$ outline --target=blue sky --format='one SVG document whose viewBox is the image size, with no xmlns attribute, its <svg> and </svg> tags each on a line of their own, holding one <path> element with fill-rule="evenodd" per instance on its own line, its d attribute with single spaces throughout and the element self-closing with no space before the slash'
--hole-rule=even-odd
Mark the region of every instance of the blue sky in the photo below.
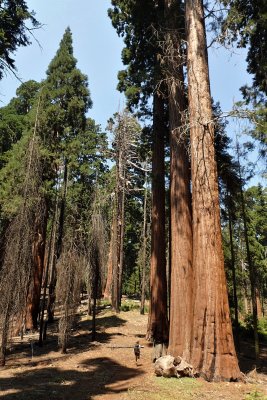
<svg viewBox="0 0 267 400">
<path fill-rule="evenodd" d="M 45 26 L 34 33 L 42 48 L 35 41 L 31 46 L 19 49 L 15 56 L 18 75 L 23 81 L 34 79 L 38 81 L 45 78 L 45 74 L 48 64 L 54 56 L 66 27 L 70 26 L 73 33 L 74 53 L 78 61 L 78 66 L 82 72 L 88 75 L 91 94 L 93 102 L 93 108 L 88 114 L 105 128 L 107 119 L 122 107 L 124 103 L 123 98 L 116 90 L 118 70 L 122 68 L 121 59 L 122 40 L 116 34 L 107 15 L 107 10 L 110 5 L 110 0 L 27 0 L 28 7 L 35 10 L 37 19 Z M 223 111 L 229 111 L 234 101 L 241 98 L 238 88 L 251 79 L 246 73 L 245 52 L 240 50 L 234 53 L 224 49 L 216 50 L 211 48 L 209 56 L 211 84 L 212 95 L 216 101 L 220 101 Z M 21 83 L 13 76 L 9 74 L 0 83 L 0 99 L 4 106 L 15 94 L 16 89 Z"/>
<path fill-rule="evenodd" d="M 94 107 L 89 111 L 89 116 L 105 129 L 107 120 L 116 112 L 124 106 L 124 97 L 116 90 L 117 82 L 117 72 L 124 67 L 121 62 L 121 52 L 123 45 L 122 39 L 118 37 L 107 14 L 107 10 L 110 6 L 110 0 L 27 0 L 28 8 L 36 11 L 36 17 L 44 26 L 34 33 L 40 45 L 34 40 L 31 46 L 19 49 L 15 55 L 18 76 L 24 81 L 31 79 L 39 81 L 45 78 L 48 65 L 58 49 L 59 43 L 68 25 L 72 29 L 73 36 L 74 54 L 78 61 L 78 66 L 89 78 L 89 86 Z M 246 72 L 246 51 L 238 49 L 232 50 L 210 48 L 209 53 L 209 64 L 212 95 L 215 101 L 219 101 L 224 112 L 230 111 L 234 101 L 241 100 L 240 87 L 245 84 L 251 82 L 251 78 Z M 16 90 L 20 83 L 10 72 L 5 78 L 0 81 L 0 106 L 8 103 L 15 94 Z M 232 138 L 236 132 L 240 131 L 240 121 L 230 121 L 227 129 L 229 134 Z"/>
<path fill-rule="evenodd" d="M 121 52 L 123 45 L 122 39 L 118 37 L 107 15 L 107 11 L 110 6 L 110 0 L 27 0 L 28 8 L 36 11 L 36 18 L 43 24 L 43 28 L 35 31 L 35 35 L 40 44 L 33 40 L 32 45 L 24 48 L 20 48 L 15 55 L 18 76 L 24 81 L 31 79 L 39 81 L 45 78 L 48 65 L 58 49 L 59 43 L 68 25 L 72 29 L 73 36 L 74 54 L 78 61 L 78 66 L 89 78 L 89 86 L 94 107 L 89 111 L 89 116 L 105 129 L 107 120 L 116 112 L 124 107 L 124 97 L 116 90 L 117 82 L 117 72 L 124 67 L 121 62 Z M 211 88 L 212 95 L 215 101 L 219 101 L 224 112 L 229 111 L 235 101 L 241 100 L 240 87 L 245 84 L 251 82 L 251 78 L 246 72 L 246 51 L 238 49 L 232 50 L 210 48 L 209 53 L 209 61 Z M 15 94 L 16 90 L 20 83 L 12 74 L 8 73 L 6 77 L 0 81 L 0 106 L 8 103 Z M 228 126 L 228 134 L 232 137 L 241 129 L 240 122 L 231 120 Z M 262 179 L 257 176 L 251 184 Z"/>
<path fill-rule="evenodd" d="M 56 53 L 61 39 L 67 26 L 71 28 L 73 35 L 74 54 L 78 61 L 78 66 L 89 78 L 89 85 L 93 102 L 93 108 L 88 114 L 105 128 L 107 119 L 123 105 L 123 96 L 116 91 L 116 80 L 118 70 L 122 68 L 121 55 L 122 42 L 117 36 L 107 15 L 107 10 L 110 5 L 109 0 L 27 0 L 28 8 L 36 11 L 36 18 L 44 25 L 42 29 L 35 31 L 35 35 L 43 49 L 34 41 L 31 46 L 19 49 L 15 56 L 18 76 L 24 81 L 31 79 L 39 81 L 45 78 L 47 66 Z M 0 82 L 0 99 L 3 105 L 8 103 L 15 94 L 16 90 L 20 83 L 13 75 L 9 74 Z"/>
</svg>

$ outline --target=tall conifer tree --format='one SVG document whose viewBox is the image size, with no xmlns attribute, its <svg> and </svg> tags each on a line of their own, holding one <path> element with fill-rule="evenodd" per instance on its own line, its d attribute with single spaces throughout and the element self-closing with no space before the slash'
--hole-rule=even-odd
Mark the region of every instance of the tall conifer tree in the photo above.
<svg viewBox="0 0 267 400">
<path fill-rule="evenodd" d="M 46 152 L 47 173 L 46 180 L 50 182 L 51 189 L 59 191 L 58 195 L 59 201 L 59 215 L 57 235 L 55 247 L 55 256 L 52 265 L 51 279 L 49 287 L 48 315 L 49 320 L 53 320 L 53 310 L 55 297 L 56 269 L 55 261 L 60 257 L 62 249 L 64 233 L 64 225 L 66 212 L 68 180 L 73 177 L 73 167 L 77 164 L 79 150 L 81 150 L 82 143 L 79 140 L 79 136 L 85 131 L 86 125 L 86 112 L 92 104 L 89 93 L 87 77 L 76 67 L 77 61 L 73 54 L 72 34 L 69 26 L 66 30 L 60 43 L 58 51 L 48 67 L 47 73 L 47 77 L 42 90 L 42 109 L 40 122 L 43 141 Z"/>
<path fill-rule="evenodd" d="M 165 30 L 163 52 L 163 60 L 165 60 L 163 67 L 168 89 L 169 122 L 170 134 L 170 257 L 171 282 L 170 299 L 170 331 L 168 352 L 175 356 L 182 356 L 187 360 L 190 355 L 190 343 L 192 320 L 192 222 L 191 208 L 190 175 L 188 148 L 188 134 L 186 120 L 187 102 L 183 71 L 184 61 L 182 43 L 185 34 L 184 23 L 184 9 L 181 1 L 165 0 Z"/>
<path fill-rule="evenodd" d="M 157 37 L 164 14 L 164 0 L 159 0 L 155 2 L 151 0 L 144 2 L 140 0 L 135 0 L 130 2 L 123 0 L 112 0 L 113 9 L 108 12 L 119 35 L 124 36 L 125 47 L 122 53 L 123 61 L 127 68 L 119 73 L 119 81 L 118 88 L 126 93 L 130 107 L 137 107 L 142 115 L 152 115 L 153 123 L 152 168 L 152 208 L 151 231 L 151 263 L 150 286 L 151 297 L 147 336 L 151 340 L 158 344 L 159 352 L 155 357 L 160 356 L 163 345 L 168 341 L 167 294 L 166 265 L 165 211 L 165 141 L 167 129 L 165 122 L 166 107 L 163 93 L 165 89 L 162 81 L 163 77 L 159 63 L 159 56 L 161 52 Z M 153 107 L 151 112 L 148 105 L 148 101 L 153 95 Z"/>
<path fill-rule="evenodd" d="M 233 380 L 241 378 L 234 346 L 228 300 L 222 248 L 217 170 L 215 160 L 214 137 L 214 128 L 209 81 L 207 50 L 204 20 L 203 4 L 202 0 L 187 0 L 186 5 L 186 27 L 188 47 L 187 51 L 188 85 L 190 121 L 191 153 L 192 186 L 193 232 L 193 262 L 194 284 L 192 341 L 191 356 L 191 363 L 198 372 L 209 380 Z"/>
</svg>

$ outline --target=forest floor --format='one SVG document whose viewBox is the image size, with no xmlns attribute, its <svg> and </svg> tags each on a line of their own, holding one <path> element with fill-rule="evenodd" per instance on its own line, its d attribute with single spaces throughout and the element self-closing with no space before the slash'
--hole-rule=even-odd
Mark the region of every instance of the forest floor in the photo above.
<svg viewBox="0 0 267 400">
<path fill-rule="evenodd" d="M 81 310 L 79 323 L 72 336 L 67 354 L 60 354 L 57 350 L 57 341 L 56 334 L 50 326 L 47 340 L 42 348 L 38 347 L 35 343 L 39 335 L 27 335 L 21 343 L 20 338 L 14 338 L 15 343 L 8 354 L 6 366 L 0 370 L 0 398 L 4 400 L 109 400 L 195 400 L 199 399 L 216 400 L 267 400 L 267 347 L 263 347 L 257 370 L 256 379 L 251 383 L 208 383 L 201 379 L 193 379 L 159 378 L 154 375 L 151 359 L 151 346 L 145 339 L 147 315 L 141 316 L 137 310 L 122 312 L 118 315 L 113 314 L 110 310 L 105 309 L 100 311 L 97 317 L 97 341 L 92 342 L 90 338 L 90 328 L 91 322 L 87 316 L 85 310 Z M 241 356 L 241 367 L 245 373 L 253 368 L 253 360 L 250 353 L 251 347 L 250 343 L 242 343 L 242 347 L 245 351 Z M 136 366 L 133 349 L 125 346 L 133 346 L 137 340 L 145 347 L 141 350 L 141 358 Z"/>
</svg>

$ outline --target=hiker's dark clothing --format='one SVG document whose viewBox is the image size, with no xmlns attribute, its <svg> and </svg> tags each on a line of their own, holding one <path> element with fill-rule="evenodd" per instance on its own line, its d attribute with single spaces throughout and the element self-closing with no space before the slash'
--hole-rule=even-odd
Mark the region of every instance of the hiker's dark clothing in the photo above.
<svg viewBox="0 0 267 400">
<path fill-rule="evenodd" d="M 140 350 L 141 346 L 139 344 L 135 344 L 134 348 L 134 352 L 136 360 L 136 362 L 139 358 L 140 360 Z"/>
</svg>

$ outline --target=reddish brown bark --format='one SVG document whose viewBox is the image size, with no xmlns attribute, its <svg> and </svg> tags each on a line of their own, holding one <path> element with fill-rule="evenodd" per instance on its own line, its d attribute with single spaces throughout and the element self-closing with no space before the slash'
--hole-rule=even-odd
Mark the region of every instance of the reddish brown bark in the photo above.
<svg viewBox="0 0 267 400">
<path fill-rule="evenodd" d="M 208 63 L 203 11 L 203 4 L 201 0 L 186 0 L 186 23 L 188 50 L 188 84 L 191 144 L 192 194 L 193 224 L 193 262 L 194 284 L 193 315 L 193 328 L 191 358 L 190 362 L 198 372 L 208 380 L 235 380 L 241 377 L 234 346 L 227 293 L 222 246 L 218 189 L 218 183 L 214 150 L 214 125 L 212 121 L 212 112 L 208 70 Z"/>
<path fill-rule="evenodd" d="M 171 0 L 165 0 L 165 11 L 167 27 L 166 32 L 166 40 L 171 51 L 168 58 L 167 71 L 169 111 L 171 161 L 170 168 L 170 208 L 171 226 L 170 233 L 171 286 L 170 307 L 170 329 L 168 353 L 174 356 L 180 356 L 187 360 L 190 358 L 190 343 L 192 323 L 192 225 L 190 181 L 190 171 L 187 147 L 187 143 L 185 123 L 186 102 L 183 81 L 182 59 L 179 52 L 180 46 L 177 22 L 179 15 L 179 5 L 177 1 Z"/>
<path fill-rule="evenodd" d="M 182 60 L 180 53 L 179 27 L 178 22 L 180 10 L 179 2 L 172 0 L 165 0 L 166 40 L 166 46 L 169 51 L 167 55 L 168 62 L 166 67 L 166 75 L 168 86 L 171 161 L 170 168 L 170 215 L 171 219 L 170 242 L 171 280 L 170 313 L 170 331 L 168 353 L 174 356 L 180 356 L 187 360 L 190 358 L 190 352 L 192 321 L 192 221 L 191 203 L 190 182 L 190 170 L 187 147 L 187 140 L 185 120 L 186 102 L 185 96 Z"/>
<path fill-rule="evenodd" d="M 167 301 L 166 257 L 165 230 L 165 192 L 164 169 L 164 135 L 165 131 L 164 116 L 164 100 L 156 93 L 154 94 L 153 117 L 153 142 L 152 165 L 152 190 L 151 243 L 151 261 L 150 284 L 150 306 L 147 333 L 147 338 L 155 343 L 162 344 L 166 343 L 168 339 Z"/>
<path fill-rule="evenodd" d="M 111 300 L 112 289 L 113 273 L 113 266 L 112 259 L 113 261 L 113 256 L 114 246 L 113 248 L 114 242 L 114 236 L 115 222 L 115 218 L 113 215 L 113 218 L 111 230 L 111 235 L 109 248 L 109 252 L 107 264 L 107 278 L 105 288 L 103 295 L 104 298 L 110 300 Z"/>
<path fill-rule="evenodd" d="M 256 293 L 257 309 L 257 314 L 258 318 L 262 318 L 263 316 L 262 305 L 260 297 L 260 293 L 258 287 L 256 287 Z"/>
<path fill-rule="evenodd" d="M 37 323 L 39 313 L 41 290 L 42 284 L 42 280 L 44 268 L 45 244 L 46 240 L 46 236 L 47 214 L 45 202 L 43 202 L 43 210 L 42 208 L 43 215 L 37 217 L 35 224 L 35 229 L 36 229 L 32 248 L 33 260 L 33 275 L 31 284 L 28 292 L 26 310 L 25 327 L 26 329 L 35 330 L 38 328 Z"/>
</svg>

